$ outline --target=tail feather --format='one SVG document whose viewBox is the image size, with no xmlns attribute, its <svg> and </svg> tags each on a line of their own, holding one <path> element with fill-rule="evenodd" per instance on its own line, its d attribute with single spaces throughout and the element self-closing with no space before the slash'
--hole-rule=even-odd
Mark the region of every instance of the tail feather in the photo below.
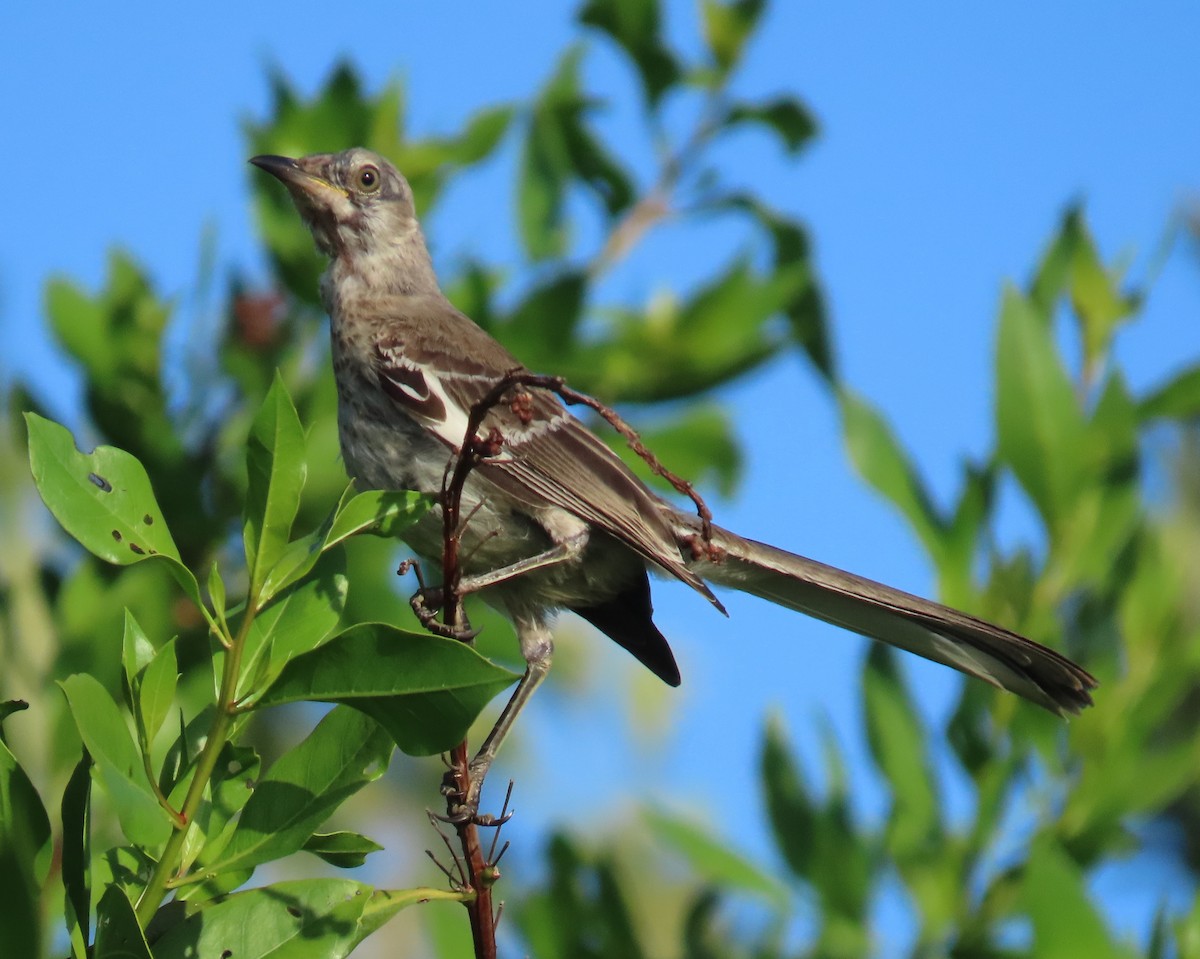
<svg viewBox="0 0 1200 959">
<path fill-rule="evenodd" d="M 1064 656 L 1018 634 L 952 608 L 714 527 L 713 542 L 725 555 L 717 561 L 698 559 L 689 566 L 710 582 L 746 592 L 922 656 L 1019 695 L 1059 715 L 1076 714 L 1093 703 L 1089 693 L 1098 683 L 1089 673 Z M 698 529 L 694 518 L 677 514 L 675 526 L 681 542 L 693 543 Z"/>
</svg>

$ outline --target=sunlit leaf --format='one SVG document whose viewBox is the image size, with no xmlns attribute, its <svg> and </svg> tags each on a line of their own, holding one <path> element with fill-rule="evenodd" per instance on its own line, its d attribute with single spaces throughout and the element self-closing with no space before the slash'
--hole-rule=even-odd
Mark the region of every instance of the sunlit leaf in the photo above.
<svg viewBox="0 0 1200 959">
<path fill-rule="evenodd" d="M 943 522 L 936 512 L 924 483 L 883 416 L 858 395 L 846 387 L 839 391 L 845 441 L 850 457 L 859 473 L 895 506 L 909 522 L 924 546 L 936 560 L 943 551 Z"/>
<path fill-rule="evenodd" d="M 244 543 L 248 568 L 251 576 L 251 596 L 257 600 L 262 583 L 288 543 L 291 527 L 298 510 L 307 469 L 304 457 L 304 434 L 294 406 L 278 373 L 253 423 L 247 441 L 246 460 L 248 479 L 245 509 Z"/>
<path fill-rule="evenodd" d="M 1099 911 L 1090 901 L 1079 869 L 1049 837 L 1042 837 L 1033 847 L 1024 875 L 1022 902 L 1032 921 L 1036 955 L 1041 959 L 1076 959 L 1082 955 L 1092 959 L 1131 959 L 1136 953 L 1115 941 L 1107 929 Z"/>
<path fill-rule="evenodd" d="M 933 786 L 934 778 L 927 753 L 925 732 L 910 696 L 897 670 L 893 651 L 882 644 L 872 644 L 863 681 L 863 698 L 868 742 L 875 763 L 890 785 L 892 805 L 886 838 L 891 852 L 901 865 L 920 855 L 940 830 L 941 812 Z"/>
<path fill-rule="evenodd" d="M 152 847 L 165 840 L 172 828 L 165 811 L 160 807 L 146 778 L 141 758 L 120 711 L 110 695 L 93 676 L 76 673 L 60 683 L 83 742 L 95 763 L 125 835 L 136 844 Z"/>
<path fill-rule="evenodd" d="M 705 39 L 719 70 L 719 76 L 723 78 L 736 67 L 741 60 L 746 42 L 757 27 L 759 19 L 766 5 L 764 0 L 735 0 L 725 3 L 714 0 L 704 0 L 701 4 Z"/>
<path fill-rule="evenodd" d="M 674 816 L 660 810 L 650 810 L 644 816 L 656 837 L 669 845 L 686 858 L 693 871 L 706 882 L 724 889 L 737 889 L 763 897 L 777 904 L 782 904 L 785 898 L 785 890 L 777 881 L 754 863 L 728 846 L 712 832 L 678 816 Z"/>
<path fill-rule="evenodd" d="M 233 959 L 282 959 L 301 956 L 346 957 L 360 942 L 400 910 L 414 904 L 438 900 L 462 902 L 464 895 L 440 889 L 380 890 L 350 880 L 312 879 L 287 881 L 238 893 L 201 907 L 155 942 L 154 959 L 195 959 L 227 955 Z"/>
<path fill-rule="evenodd" d="M 1062 521 L 1084 481 L 1086 466 L 1083 453 L 1084 420 L 1069 378 L 1051 338 L 1051 332 L 1019 293 L 1009 288 L 1004 294 L 997 349 L 997 382 L 996 415 L 999 452 L 1052 530 Z"/>
<path fill-rule="evenodd" d="M 200 603 L 198 584 L 180 561 L 179 554 L 156 501 L 146 471 L 134 456 L 113 447 L 99 446 L 90 454 L 79 453 L 67 428 L 30 412 L 25 414 L 28 431 L 30 462 L 35 484 L 46 505 L 68 533 L 99 558 L 123 566 L 154 558 L 168 562 L 173 576 L 195 602 Z"/>
</svg>

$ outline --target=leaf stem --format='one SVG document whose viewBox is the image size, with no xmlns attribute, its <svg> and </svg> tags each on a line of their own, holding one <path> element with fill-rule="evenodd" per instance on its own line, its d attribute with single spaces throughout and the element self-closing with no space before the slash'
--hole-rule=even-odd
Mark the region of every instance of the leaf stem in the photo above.
<svg viewBox="0 0 1200 959">
<path fill-rule="evenodd" d="M 234 716 L 238 679 L 245 642 L 257 611 L 257 605 L 248 603 L 236 637 L 229 641 L 227 630 L 222 635 L 228 642 L 217 706 L 207 739 L 197 760 L 195 771 L 172 834 L 168 839 L 136 906 L 137 919 L 144 928 L 157 911 L 173 874 L 179 867 L 182 847 L 203 798 L 205 788 L 212 776 L 220 753 L 227 741 Z"/>
</svg>

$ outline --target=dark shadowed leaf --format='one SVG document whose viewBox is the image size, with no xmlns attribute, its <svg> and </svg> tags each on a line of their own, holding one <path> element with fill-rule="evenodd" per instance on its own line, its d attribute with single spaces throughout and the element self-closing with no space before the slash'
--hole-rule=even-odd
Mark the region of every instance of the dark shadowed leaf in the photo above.
<svg viewBox="0 0 1200 959">
<path fill-rule="evenodd" d="M 3 898 L 0 902 L 0 954 L 38 956 L 41 939 L 38 894 L 50 866 L 51 848 L 50 822 L 36 788 L 7 746 L 0 740 L 0 894 Z"/>
<path fill-rule="evenodd" d="M 146 940 L 145 934 L 139 923 L 133 906 L 123 888 L 118 885 L 112 885 L 106 890 L 97 906 L 96 938 L 94 955 L 96 959 L 154 959 Z"/>
<path fill-rule="evenodd" d="M 90 941 L 91 875 L 91 808 L 90 801 L 92 760 L 85 749 L 64 790 L 61 804 L 62 834 L 61 870 L 66 902 L 66 917 L 69 936 L 76 946 Z"/>
<path fill-rule="evenodd" d="M 794 155 L 817 134 L 816 120 L 799 101 L 791 97 L 781 97 L 759 103 L 744 102 L 736 103 L 729 108 L 724 123 L 728 127 L 749 123 L 759 125 L 778 136 L 785 150 L 790 154 Z"/>
<path fill-rule="evenodd" d="M 668 89 L 680 79 L 681 71 L 670 51 L 664 46 L 661 35 L 661 17 L 658 0 L 589 0 L 580 13 L 579 18 L 582 23 L 598 28 L 609 35 L 628 55 L 638 70 L 647 100 L 652 104 L 656 103 Z"/>
<path fill-rule="evenodd" d="M 368 714 L 388 730 L 401 750 L 412 755 L 432 755 L 449 749 L 461 740 L 480 711 L 492 698 L 517 678 L 515 674 L 491 663 L 463 643 L 429 635 L 408 633 L 384 624 L 363 624 L 354 626 L 316 650 L 292 660 L 258 703 L 259 707 L 300 700 L 313 700 L 344 703 Z"/>
<path fill-rule="evenodd" d="M 340 831 L 332 833 L 314 833 L 304 844 L 302 849 L 315 855 L 338 868 L 355 868 L 362 865 L 370 853 L 381 851 L 384 847 L 372 840 L 357 833 L 346 831 Z"/>
<path fill-rule="evenodd" d="M 551 371 L 557 369 L 563 355 L 572 345 L 582 316 L 587 285 L 586 276 L 578 270 L 569 270 L 553 276 L 530 291 L 499 325 L 505 342 L 520 358 L 523 364 L 531 369 Z"/>
</svg>

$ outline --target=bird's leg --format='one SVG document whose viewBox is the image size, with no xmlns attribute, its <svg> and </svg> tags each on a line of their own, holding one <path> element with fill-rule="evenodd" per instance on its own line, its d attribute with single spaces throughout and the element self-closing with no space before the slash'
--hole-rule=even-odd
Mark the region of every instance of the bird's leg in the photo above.
<svg viewBox="0 0 1200 959">
<path fill-rule="evenodd" d="M 574 535 L 538 554 L 491 571 L 462 578 L 457 591 L 464 596 L 533 571 L 572 561 L 581 554 L 588 540 L 588 533 L 584 531 Z"/>
<path fill-rule="evenodd" d="M 547 675 L 551 665 L 553 646 L 551 630 L 541 619 L 520 619 L 516 624 L 520 648 L 527 665 L 526 670 L 497 721 L 469 765 L 469 783 L 466 795 L 461 798 L 458 814 L 473 818 L 477 812 L 483 783 L 491 764 L 509 733 L 521 710 Z M 453 782 L 452 773 L 448 775 L 448 782 Z"/>
<path fill-rule="evenodd" d="M 587 531 L 578 533 L 538 554 L 491 571 L 463 578 L 455 591 L 459 600 L 472 593 L 533 571 L 571 561 L 580 555 L 587 543 Z M 478 634 L 478 630 L 471 629 L 461 606 L 456 617 L 458 626 L 447 626 L 435 618 L 443 603 L 444 593 L 443 587 L 427 587 L 423 585 L 410 599 L 410 605 L 421 624 L 435 634 L 468 642 Z"/>
</svg>

